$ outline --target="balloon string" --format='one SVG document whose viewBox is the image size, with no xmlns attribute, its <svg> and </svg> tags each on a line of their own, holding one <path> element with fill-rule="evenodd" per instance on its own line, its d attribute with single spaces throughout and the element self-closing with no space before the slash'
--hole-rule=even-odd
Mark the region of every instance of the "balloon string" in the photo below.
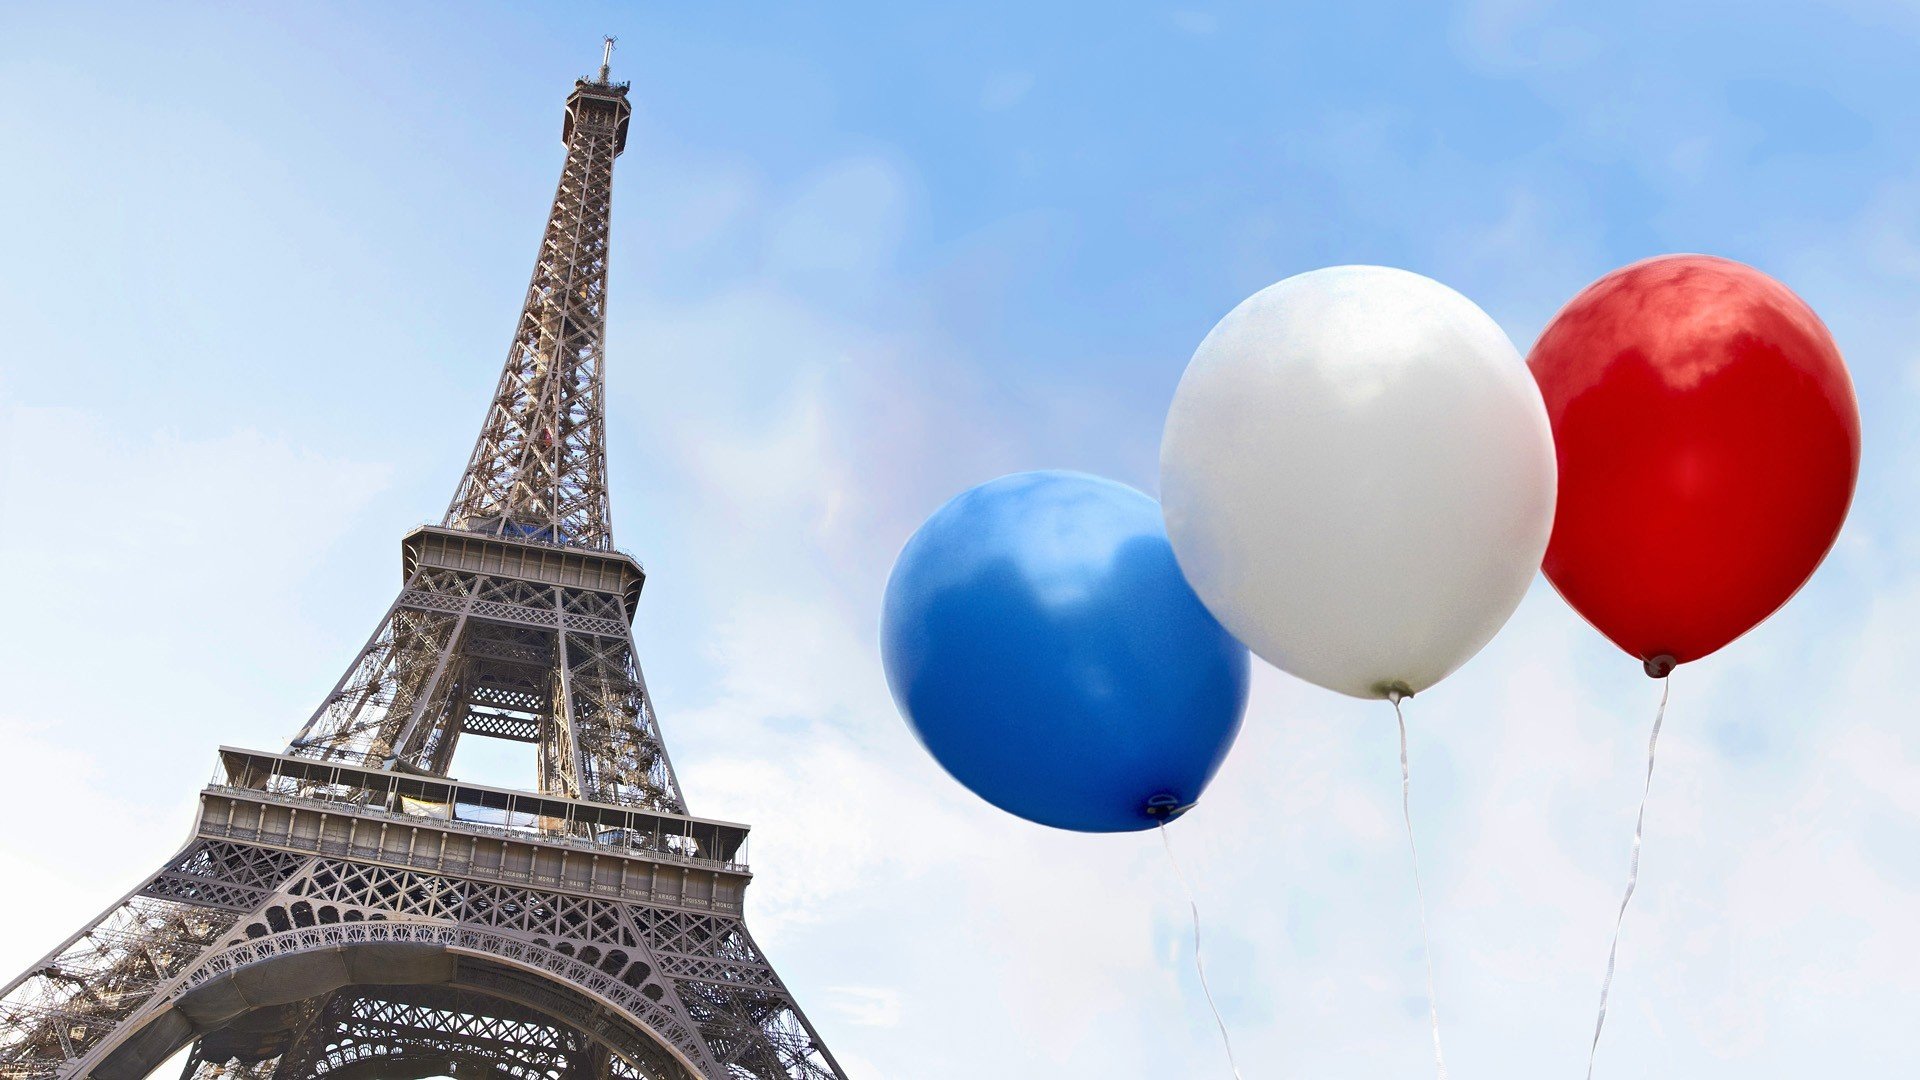
<svg viewBox="0 0 1920 1080">
<path fill-rule="evenodd" d="M 1595 1031 L 1590 1047 L 1587 1080 L 1592 1080 L 1597 1048 L 1606 1018 L 1611 985 L 1615 972 L 1618 946 L 1625 914 L 1637 885 L 1644 830 L 1644 819 L 1654 771 L 1657 742 L 1662 726 L 1671 688 L 1671 673 L 1662 677 L 1662 693 L 1649 741 L 1645 784 L 1634 831 L 1628 879 L 1616 920 L 1601 992 Z"/>
<path fill-rule="evenodd" d="M 1401 705 L 1404 695 L 1393 691 L 1389 697 L 1394 709 L 1399 730 L 1400 758 L 1403 786 L 1403 818 L 1405 822 L 1419 906 L 1423 953 L 1425 959 L 1431 1028 L 1438 1076 L 1442 1080 L 1447 1080 L 1448 1073 L 1443 1054 L 1438 1016 L 1433 962 L 1429 936 L 1426 904 L 1410 807 L 1410 775 L 1407 731 Z"/>
<path fill-rule="evenodd" d="M 1199 910 L 1193 889 L 1176 858 L 1163 820 L 1157 825 L 1170 862 L 1187 896 L 1192 917 L 1196 970 L 1206 999 L 1220 1033 L 1232 1074 L 1236 1080 L 1243 1080 L 1234 1055 L 1228 1030 L 1210 990 L 1201 951 L 1201 926 Z"/>
</svg>

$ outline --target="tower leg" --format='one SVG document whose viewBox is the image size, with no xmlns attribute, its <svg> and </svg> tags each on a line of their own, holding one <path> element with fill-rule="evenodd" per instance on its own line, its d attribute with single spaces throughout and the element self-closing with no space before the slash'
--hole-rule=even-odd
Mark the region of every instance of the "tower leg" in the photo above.
<svg viewBox="0 0 1920 1080">
<path fill-rule="evenodd" d="M 306 861 L 301 855 L 221 841 L 196 840 L 130 894 L 96 918 L 0 993 L 0 1076 L 10 1080 L 40 1080 L 68 1074 L 144 1008 L 158 990 L 175 980 L 229 935 L 244 913 L 254 910 Z"/>
</svg>

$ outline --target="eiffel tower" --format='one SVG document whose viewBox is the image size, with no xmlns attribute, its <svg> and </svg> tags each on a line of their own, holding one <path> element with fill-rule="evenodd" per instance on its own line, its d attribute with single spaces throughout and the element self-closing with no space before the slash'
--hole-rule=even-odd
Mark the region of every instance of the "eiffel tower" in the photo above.
<svg viewBox="0 0 1920 1080">
<path fill-rule="evenodd" d="M 443 521 L 404 537 L 402 590 L 347 671 L 281 754 L 223 747 L 188 846 L 6 988 L 0 999 L 0 1080 L 141 1078 L 189 1046 L 184 1077 L 365 1079 L 435 1077 L 817 1080 L 844 1075 L 743 925 L 747 827 L 689 815 L 661 737 L 629 629 L 645 573 L 612 544 L 605 473 L 604 312 L 613 163 L 628 138 L 628 84 L 610 82 L 611 38 L 597 77 L 578 80 L 565 105 L 565 161 L 512 347 L 471 457 Z M 461 737 L 513 740 L 536 747 L 537 792 L 460 782 L 447 772 Z"/>
</svg>

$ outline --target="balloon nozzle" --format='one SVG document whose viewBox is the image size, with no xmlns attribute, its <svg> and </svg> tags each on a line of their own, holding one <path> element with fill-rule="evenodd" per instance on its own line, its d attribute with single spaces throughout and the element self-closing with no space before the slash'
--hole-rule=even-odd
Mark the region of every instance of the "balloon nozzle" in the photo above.
<svg viewBox="0 0 1920 1080">
<path fill-rule="evenodd" d="M 1675 657 L 1670 654 L 1663 654 L 1644 660 L 1643 667 L 1646 673 L 1650 678 L 1659 679 L 1665 678 L 1674 670 L 1678 663 Z"/>
<path fill-rule="evenodd" d="M 1401 702 L 1414 696 L 1414 692 L 1404 682 L 1396 681 L 1379 687 L 1380 692 L 1391 704 L 1398 706 Z"/>
<path fill-rule="evenodd" d="M 1179 797 L 1171 793 L 1164 792 L 1148 797 L 1143 809 L 1148 816 L 1162 823 L 1173 820 L 1193 807 L 1194 803 L 1182 803 Z"/>
</svg>

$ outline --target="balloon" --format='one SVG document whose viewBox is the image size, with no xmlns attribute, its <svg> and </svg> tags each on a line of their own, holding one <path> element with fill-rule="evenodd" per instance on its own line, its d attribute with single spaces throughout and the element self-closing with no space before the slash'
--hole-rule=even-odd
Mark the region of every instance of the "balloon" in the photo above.
<svg viewBox="0 0 1920 1080">
<path fill-rule="evenodd" d="M 927 750 L 961 783 L 1003 810 L 1042 824 L 1093 833 L 1146 829 L 1195 803 L 1224 758 L 1240 727 L 1248 689 L 1249 655 L 1207 612 L 1180 575 L 1152 498 L 1124 485 L 1084 474 L 1050 471 L 1010 475 L 967 490 L 940 508 L 907 542 L 888 581 L 882 623 L 883 664 L 894 699 Z"/>
<path fill-rule="evenodd" d="M 1548 325 L 1529 357 L 1555 432 L 1561 478 L 1557 520 L 1543 568 L 1561 595 L 1595 627 L 1656 674 L 1719 649 L 1779 609 L 1806 581 L 1834 543 L 1851 500 L 1861 454 L 1858 412 L 1850 377 L 1829 332 L 1810 308 L 1783 285 L 1751 267 L 1711 256 L 1670 254 L 1614 271 L 1580 292 Z"/>
<path fill-rule="evenodd" d="M 1470 659 L 1503 625 L 1528 589 L 1550 532 L 1555 488 L 1553 449 L 1541 398 L 1512 343 L 1490 317 L 1463 296 L 1425 277 L 1389 267 L 1341 266 L 1298 275 L 1261 291 L 1230 312 L 1200 344 L 1179 385 L 1169 414 L 1161 452 L 1162 497 L 1170 539 L 1187 578 L 1217 618 L 1258 655 L 1302 679 L 1357 697 L 1374 698 L 1424 691 Z"/>
</svg>

